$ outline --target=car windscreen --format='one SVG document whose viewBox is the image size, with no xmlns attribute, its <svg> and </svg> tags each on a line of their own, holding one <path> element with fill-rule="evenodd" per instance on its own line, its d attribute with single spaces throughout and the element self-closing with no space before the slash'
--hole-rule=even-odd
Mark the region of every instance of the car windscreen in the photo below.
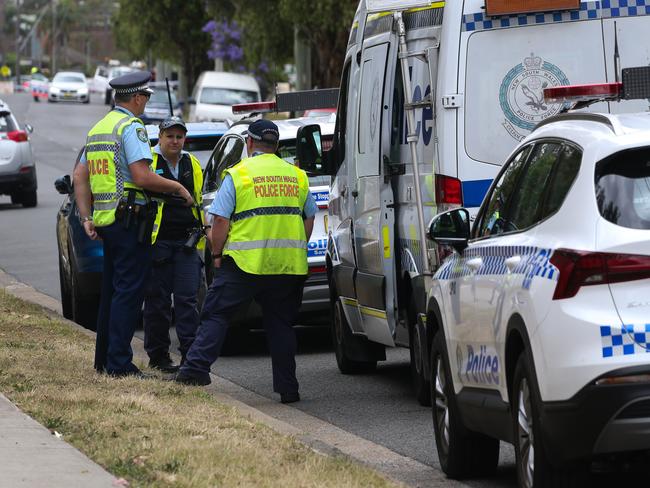
<svg viewBox="0 0 650 488">
<path fill-rule="evenodd" d="M 64 75 L 58 75 L 52 80 L 55 82 L 64 82 L 81 83 L 85 83 L 85 78 L 81 77 L 82 76 Z"/>
<path fill-rule="evenodd" d="M 221 137 L 222 136 L 196 137 L 187 136 L 183 149 L 188 152 L 201 151 L 212 151 Z"/>
<path fill-rule="evenodd" d="M 151 96 L 149 103 L 167 104 L 169 103 L 168 98 L 167 92 L 162 90 L 156 90 Z M 171 92 L 172 106 L 176 106 L 178 102 L 175 94 Z"/>
<path fill-rule="evenodd" d="M 650 146 L 621 151 L 602 160 L 596 165 L 595 180 L 596 195 L 598 207 L 601 215 L 610 222 L 623 227 L 635 229 L 650 229 Z"/>
<path fill-rule="evenodd" d="M 252 91 L 231 89 L 210 87 L 205 87 L 201 92 L 199 102 L 207 104 L 229 105 L 252 102 L 256 102 L 258 100 L 258 96 L 256 92 Z"/>
<path fill-rule="evenodd" d="M 17 125 L 14 119 L 9 113 L 5 112 L 0 112 L 0 133 L 6 133 L 17 130 Z"/>
</svg>

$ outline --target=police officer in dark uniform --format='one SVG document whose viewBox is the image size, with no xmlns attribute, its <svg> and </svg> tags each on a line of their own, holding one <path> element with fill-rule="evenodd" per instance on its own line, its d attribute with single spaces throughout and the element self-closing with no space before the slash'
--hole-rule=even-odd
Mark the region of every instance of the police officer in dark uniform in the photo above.
<svg viewBox="0 0 650 488">
<path fill-rule="evenodd" d="M 174 324 L 179 343 L 179 350 L 183 359 L 194 339 L 199 320 L 197 297 L 200 284 L 202 263 L 198 251 L 204 249 L 203 214 L 200 210 L 202 196 L 201 192 L 203 183 L 202 169 L 197 158 L 183 150 L 187 128 L 182 118 L 173 116 L 166 119 L 159 126 L 159 144 L 153 148 L 152 170 L 166 179 L 179 182 L 192 194 L 197 205 L 191 208 L 177 205 L 160 203 L 152 234 L 153 248 L 152 272 L 145 295 L 144 316 L 144 347 L 150 358 L 149 366 L 164 372 L 172 373 L 178 371 L 178 366 L 173 364 L 169 352 L 171 343 L 169 329 L 172 324 L 172 296 L 173 294 Z"/>
<path fill-rule="evenodd" d="M 247 132 L 247 152 L 250 156 L 228 170 L 217 195 L 209 210 L 214 216 L 211 232 L 211 243 L 214 266 L 218 269 L 207 294 L 197 335 L 175 379 L 180 384 L 205 385 L 210 383 L 210 367 L 219 355 L 231 317 L 238 307 L 254 298 L 263 308 L 263 320 L 272 360 L 274 392 L 279 393 L 282 404 L 300 400 L 295 370 L 296 337 L 292 326 L 298 314 L 304 281 L 307 275 L 307 243 L 311 234 L 317 207 L 309 188 L 308 178 L 305 172 L 275 155 L 279 138 L 278 128 L 272 121 L 258 120 L 250 125 Z"/>
<path fill-rule="evenodd" d="M 91 239 L 102 238 L 104 251 L 104 265 L 100 305 L 98 317 L 95 365 L 97 371 L 118 377 L 127 375 L 144 376 L 132 361 L 133 353 L 130 345 L 142 305 L 145 285 L 150 270 L 151 252 L 151 230 L 156 211 L 143 190 L 175 194 L 183 198 L 188 206 L 193 204 L 193 198 L 179 182 L 166 179 L 150 171 L 151 152 L 146 131 L 138 116 L 142 114 L 152 92 L 149 87 L 150 73 L 138 71 L 110 80 L 110 86 L 115 89 L 116 106 L 91 129 L 87 137 L 84 153 L 74 171 L 75 196 L 84 230 Z"/>
</svg>

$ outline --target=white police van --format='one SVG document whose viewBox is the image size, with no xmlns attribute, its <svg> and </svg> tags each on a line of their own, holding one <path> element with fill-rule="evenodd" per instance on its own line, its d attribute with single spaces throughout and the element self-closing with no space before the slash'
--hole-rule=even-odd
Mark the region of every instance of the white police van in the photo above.
<svg viewBox="0 0 650 488">
<path fill-rule="evenodd" d="M 623 67 L 647 64 L 650 59 L 650 43 L 641 42 L 650 30 L 650 0 L 552 0 L 541 2 L 526 0 L 468 0 L 462 1 L 362 0 L 356 12 L 343 69 L 333 149 L 328 154 L 328 171 L 333 177 L 330 194 L 327 266 L 334 313 L 333 333 L 338 367 L 344 374 L 371 369 L 385 357 L 384 346 L 409 346 L 417 399 L 425 405 L 430 401 L 428 353 L 432 338 L 427 332 L 424 317 L 427 281 L 439 262 L 438 249 L 426 238 L 426 223 L 438 212 L 463 204 L 475 213 L 495 175 L 513 147 L 527 136 L 537 123 L 560 112 L 565 104 L 545 102 L 541 93 L 546 87 L 615 80 L 619 60 Z M 647 111 L 647 103 L 637 100 L 611 106 L 605 101 L 588 109 L 603 112 Z"/>
<path fill-rule="evenodd" d="M 486 474 L 497 468 L 500 440 L 514 444 L 519 486 L 529 488 L 583 485 L 592 460 L 634 459 L 634 452 L 650 451 L 650 223 L 650 113 L 606 114 L 571 112 L 546 119 L 514 150 L 489 190 L 470 231 L 470 213 L 465 209 L 453 209 L 439 215 L 431 222 L 430 235 L 435 242 L 456 248 L 434 275 L 427 306 L 427 332 L 432 336 L 431 373 L 434 430 L 440 466 L 452 478 Z M 623 83 L 547 90 L 564 96 L 634 97 L 633 90 L 639 89 L 647 107 L 650 99 L 650 67 L 623 71 Z"/>
</svg>

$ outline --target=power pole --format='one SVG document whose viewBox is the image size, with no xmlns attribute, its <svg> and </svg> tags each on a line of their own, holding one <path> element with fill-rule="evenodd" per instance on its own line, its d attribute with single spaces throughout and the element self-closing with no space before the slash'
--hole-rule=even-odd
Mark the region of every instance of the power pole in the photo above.
<svg viewBox="0 0 650 488">
<path fill-rule="evenodd" d="M 297 76 L 296 81 L 296 90 L 307 90 L 312 88 L 311 69 L 311 48 L 300 33 L 296 26 L 294 29 L 294 52 L 296 71 Z"/>
<path fill-rule="evenodd" d="M 51 0 L 52 15 L 51 38 L 51 50 L 50 69 L 51 73 L 49 74 L 53 77 L 56 72 L 56 0 Z"/>
<path fill-rule="evenodd" d="M 20 76 L 20 23 L 21 11 L 20 13 L 21 0 L 16 0 L 16 11 L 15 34 L 15 51 L 16 57 L 15 61 L 16 83 L 16 89 L 21 85 Z"/>
</svg>

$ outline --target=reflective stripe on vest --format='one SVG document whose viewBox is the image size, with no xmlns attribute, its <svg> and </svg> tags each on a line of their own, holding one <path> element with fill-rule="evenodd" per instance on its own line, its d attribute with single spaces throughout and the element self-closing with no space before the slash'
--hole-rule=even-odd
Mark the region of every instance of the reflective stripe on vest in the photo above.
<svg viewBox="0 0 650 488">
<path fill-rule="evenodd" d="M 233 180 L 236 196 L 235 210 L 231 219 L 231 225 L 223 253 L 233 258 L 239 268 L 248 273 L 262 275 L 286 274 L 291 275 L 307 275 L 307 245 L 303 217 L 303 209 L 309 190 L 308 178 L 305 172 L 272 154 L 264 154 L 243 160 L 227 170 Z"/>
<path fill-rule="evenodd" d="M 200 163 L 194 155 L 189 154 L 193 173 L 193 185 L 194 194 L 192 195 L 196 204 L 200 209 L 202 204 L 202 195 L 203 177 Z M 155 243 L 161 226 L 164 202 L 159 200 L 156 218 L 154 222 L 152 234 L 152 244 Z M 158 166 L 159 154 L 152 151 L 152 162 L 150 166 L 154 174 Z M 192 210 L 196 219 L 200 221 L 202 225 L 205 225 L 205 218 L 203 212 L 198 212 L 196 205 Z M 199 241 L 196 249 L 201 250 L 205 248 L 205 235 Z"/>
<path fill-rule="evenodd" d="M 144 198 L 140 188 L 132 183 L 124 181 L 124 176 L 121 172 L 119 163 L 121 143 L 121 137 L 125 128 L 129 125 L 140 120 L 117 110 L 112 110 L 90 130 L 87 136 L 85 154 L 90 177 L 90 184 L 93 200 L 93 219 L 96 226 L 101 227 L 111 225 L 115 220 L 115 211 L 126 189 L 132 189 L 137 191 L 137 196 Z"/>
</svg>

